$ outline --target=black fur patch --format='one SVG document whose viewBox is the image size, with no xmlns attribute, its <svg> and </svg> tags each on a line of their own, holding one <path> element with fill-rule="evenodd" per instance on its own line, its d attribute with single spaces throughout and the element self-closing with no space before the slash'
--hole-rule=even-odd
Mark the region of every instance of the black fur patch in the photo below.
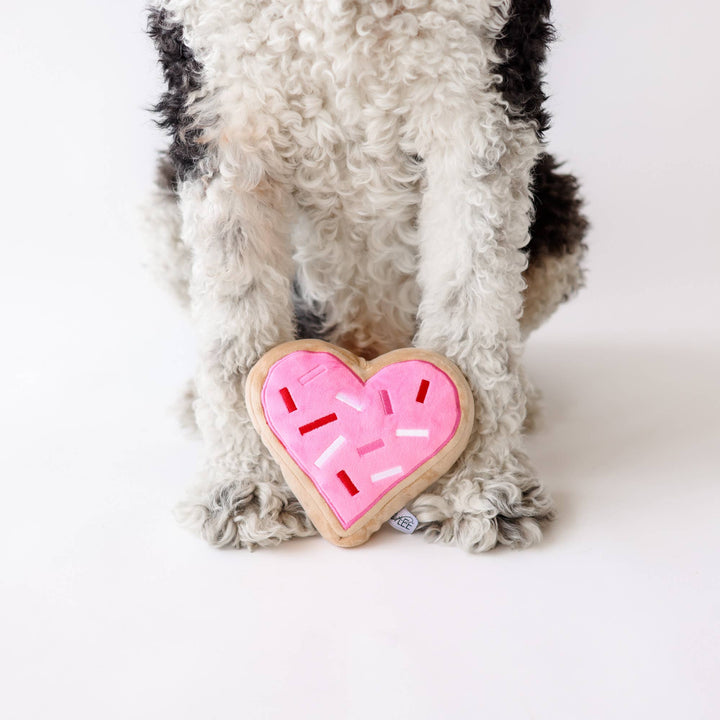
<svg viewBox="0 0 720 720">
<path fill-rule="evenodd" d="M 543 88 L 543 69 L 548 47 L 555 35 L 553 27 L 549 20 L 551 0 L 513 0 L 509 17 L 498 44 L 499 51 L 506 60 L 497 68 L 501 78 L 500 87 L 503 97 L 509 105 L 511 118 L 535 122 L 537 135 L 541 138 L 550 125 L 550 115 L 543 106 L 547 98 Z M 526 248 L 531 263 L 547 255 L 561 255 L 575 250 L 582 241 L 589 224 L 583 215 L 578 183 L 574 176 L 557 172 L 559 166 L 552 156 L 543 153 L 534 169 L 533 195 L 535 215 L 530 230 L 530 241 Z"/>
<path fill-rule="evenodd" d="M 296 278 L 293 284 L 293 301 L 296 325 L 296 339 L 308 339 L 317 338 L 322 339 L 327 332 L 326 325 L 326 319 L 320 310 L 312 307 L 305 301 L 301 298 L 299 282 Z"/>
<path fill-rule="evenodd" d="M 199 141 L 202 130 L 196 127 L 188 110 L 189 94 L 200 89 L 202 68 L 183 39 L 183 29 L 181 24 L 171 21 L 166 10 L 150 9 L 147 30 L 157 49 L 167 89 L 153 109 L 161 116 L 158 125 L 169 132 L 171 136 L 169 155 L 178 180 L 184 180 L 191 175 L 205 154 L 204 146 Z"/>
<path fill-rule="evenodd" d="M 177 192 L 177 174 L 175 168 L 168 151 L 160 153 L 157 161 L 156 170 L 156 184 L 158 188 L 174 193 Z"/>
<path fill-rule="evenodd" d="M 550 117 L 543 105 L 546 99 L 543 87 L 543 65 L 545 61 L 548 46 L 554 38 L 554 29 L 549 20 L 551 5 L 550 0 L 513 0 L 510 14 L 497 45 L 499 53 L 505 57 L 504 62 L 497 68 L 501 78 L 500 88 L 504 98 L 510 105 L 512 117 L 534 121 L 537 125 L 537 131 L 540 136 L 549 126 Z"/>
<path fill-rule="evenodd" d="M 547 255 L 559 256 L 576 250 L 583 240 L 589 224 L 582 212 L 582 200 L 579 194 L 579 183 L 573 175 L 558 172 L 559 165 L 551 155 L 545 153 L 539 159 L 533 171 L 534 179 L 533 192 L 534 196 L 535 216 L 530 229 L 531 240 L 525 249 L 529 254 L 531 263 Z"/>
</svg>

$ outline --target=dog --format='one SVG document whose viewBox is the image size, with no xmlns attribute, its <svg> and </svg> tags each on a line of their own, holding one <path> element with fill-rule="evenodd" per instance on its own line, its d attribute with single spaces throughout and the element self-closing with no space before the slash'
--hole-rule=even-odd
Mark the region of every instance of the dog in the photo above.
<svg viewBox="0 0 720 720">
<path fill-rule="evenodd" d="M 498 544 L 521 548 L 537 541 L 554 508 L 523 448 L 523 431 L 532 419 L 536 396 L 520 364 L 525 338 L 583 285 L 585 219 L 576 178 L 561 171 L 542 140 L 550 120 L 543 106 L 542 66 L 553 35 L 549 0 L 152 0 L 147 27 L 158 53 L 167 88 L 155 109 L 170 138 L 146 214 L 158 272 L 190 312 L 199 337 L 199 367 L 187 400 L 207 451 L 202 479 L 180 506 L 180 519 L 214 545 L 253 548 L 316 532 L 250 423 L 243 396 L 245 378 L 260 356 L 275 345 L 296 338 L 318 337 L 367 358 L 410 345 L 440 352 L 460 366 L 474 393 L 476 415 L 470 444 L 450 471 L 409 506 L 426 537 L 479 553 Z"/>
</svg>

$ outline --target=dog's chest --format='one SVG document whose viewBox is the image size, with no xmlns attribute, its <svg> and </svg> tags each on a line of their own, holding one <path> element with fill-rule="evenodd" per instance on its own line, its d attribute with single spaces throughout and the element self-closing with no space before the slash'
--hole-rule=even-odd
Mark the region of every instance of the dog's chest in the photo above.
<svg viewBox="0 0 720 720">
<path fill-rule="evenodd" d="M 225 0 L 226 12 L 217 12 L 217 0 L 214 15 L 199 14 L 196 37 L 209 88 L 226 126 L 245 136 L 237 139 L 255 146 L 260 138 L 272 137 L 280 147 L 289 142 L 301 157 L 313 149 L 331 149 L 334 145 L 360 143 L 379 156 L 386 155 L 391 144 L 402 144 L 404 123 L 411 110 L 432 97 L 438 79 L 450 66 L 465 62 L 477 41 L 472 31 L 456 20 L 433 9 L 433 2 L 393 3 L 346 2 L 342 0 L 307 0 L 291 3 L 281 0 L 241 3 Z"/>
</svg>

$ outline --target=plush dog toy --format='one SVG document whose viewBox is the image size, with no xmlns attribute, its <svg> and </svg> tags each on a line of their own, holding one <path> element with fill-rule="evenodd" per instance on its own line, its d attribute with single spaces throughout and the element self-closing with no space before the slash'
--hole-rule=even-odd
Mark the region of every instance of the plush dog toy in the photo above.
<svg viewBox="0 0 720 720">
<path fill-rule="evenodd" d="M 458 460 L 409 505 L 426 536 L 479 552 L 500 543 L 519 548 L 539 539 L 541 523 L 552 515 L 551 503 L 523 450 L 522 434 L 533 393 L 520 365 L 525 337 L 581 286 L 584 228 L 575 178 L 561 173 L 541 142 L 547 124 L 540 70 L 551 35 L 548 0 L 154 0 L 148 28 L 158 50 L 168 89 L 156 108 L 171 138 L 148 214 L 161 273 L 191 311 L 200 338 L 200 363 L 188 402 L 207 449 L 203 479 L 182 505 L 182 519 L 213 544 L 252 547 L 315 533 L 314 527 L 252 423 L 244 395 L 247 376 L 263 354 L 294 338 L 320 338 L 368 360 L 408 345 L 447 357 L 466 378 L 474 399 L 470 438 Z"/>
<path fill-rule="evenodd" d="M 246 404 L 253 423 L 283 471 L 284 477 L 319 532 L 334 544 L 349 548 L 363 543 L 382 524 L 447 471 L 466 446 L 474 421 L 474 402 L 470 388 L 459 370 L 444 357 L 424 350 L 408 349 L 395 350 L 369 362 L 337 347 L 317 340 L 301 340 L 279 345 L 264 355 L 249 373 L 246 388 Z"/>
</svg>

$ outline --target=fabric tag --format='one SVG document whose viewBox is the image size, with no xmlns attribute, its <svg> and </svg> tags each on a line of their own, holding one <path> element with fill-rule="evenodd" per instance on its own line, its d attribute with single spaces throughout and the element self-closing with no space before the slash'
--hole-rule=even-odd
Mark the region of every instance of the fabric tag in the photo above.
<svg viewBox="0 0 720 720">
<path fill-rule="evenodd" d="M 418 525 L 418 519 L 404 507 L 394 515 L 392 517 L 388 522 L 394 529 L 406 534 L 412 534 L 416 529 Z"/>
</svg>

